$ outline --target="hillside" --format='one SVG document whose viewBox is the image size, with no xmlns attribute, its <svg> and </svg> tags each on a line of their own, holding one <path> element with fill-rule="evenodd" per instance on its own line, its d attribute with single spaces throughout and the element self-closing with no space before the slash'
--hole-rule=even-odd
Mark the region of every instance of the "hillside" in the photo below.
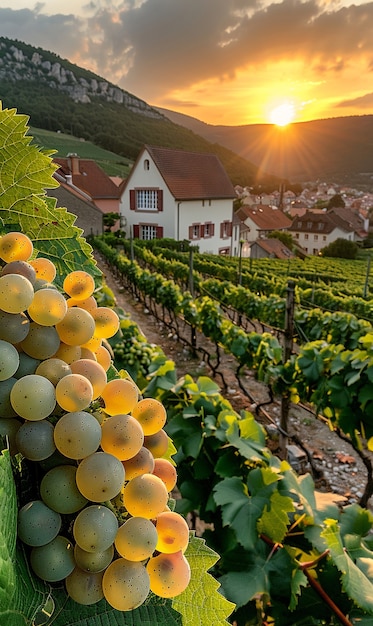
<svg viewBox="0 0 373 626">
<path fill-rule="evenodd" d="M 258 168 L 252 163 L 226 148 L 212 143 L 182 126 L 174 123 L 146 103 L 91 72 L 78 67 L 52 53 L 21 42 L 0 37 L 0 98 L 3 108 L 14 108 L 30 117 L 31 127 L 57 132 L 91 142 L 98 146 L 127 159 L 133 161 L 145 143 L 191 151 L 215 153 L 219 156 L 233 184 L 254 185 L 258 180 Z M 262 174 L 259 183 L 270 188 L 278 186 L 279 180 L 275 177 Z"/>
<path fill-rule="evenodd" d="M 284 128 L 267 124 L 239 126 L 216 126 L 207 124 L 188 116 L 164 109 L 157 110 L 175 123 L 183 125 L 211 142 L 219 143 L 277 176 L 294 181 L 323 180 L 369 189 L 373 188 L 373 115 L 333 118 L 293 124 Z"/>
</svg>

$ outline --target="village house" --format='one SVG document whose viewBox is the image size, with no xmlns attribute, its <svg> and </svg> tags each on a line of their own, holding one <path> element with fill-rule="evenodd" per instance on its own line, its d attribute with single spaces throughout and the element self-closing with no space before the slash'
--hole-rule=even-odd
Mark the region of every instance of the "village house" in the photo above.
<svg viewBox="0 0 373 626">
<path fill-rule="evenodd" d="M 240 239 L 245 241 L 252 242 L 262 238 L 266 238 L 271 232 L 276 231 L 286 230 L 292 225 L 292 220 L 284 213 L 276 207 L 267 205 L 247 205 L 245 204 L 238 208 L 235 214 L 235 223 L 240 225 Z M 248 256 L 250 251 L 243 255 Z"/>
<path fill-rule="evenodd" d="M 250 251 L 249 255 L 251 259 L 272 258 L 283 259 L 287 259 L 295 257 L 295 254 L 283 243 L 279 239 L 275 238 L 269 238 L 267 239 L 259 239 L 255 241 L 250 244 Z"/>
<path fill-rule="evenodd" d="M 61 182 L 59 187 L 47 190 L 47 195 L 56 199 L 56 208 L 66 208 L 68 212 L 76 216 L 74 225 L 82 229 L 84 236 L 95 235 L 101 235 L 104 229 L 103 222 L 103 213 L 94 203 L 84 197 L 70 185 Z"/>
<path fill-rule="evenodd" d="M 167 148 L 145 145 L 142 149 L 133 167 L 125 184 L 121 200 L 120 213 L 127 234 L 139 239 L 170 238 L 180 241 L 189 240 L 198 247 L 200 252 L 216 254 L 231 254 L 232 246 L 232 234 L 233 200 L 237 197 L 234 188 L 218 157 L 213 154 L 188 152 Z"/>
<path fill-rule="evenodd" d="M 355 241 L 355 233 L 353 225 L 329 212 L 322 211 L 320 212 L 307 211 L 304 215 L 295 217 L 291 225 L 288 230 L 292 235 L 298 245 L 302 247 L 308 254 L 318 255 L 322 249 L 337 239 L 342 238 L 351 241 Z"/>
</svg>

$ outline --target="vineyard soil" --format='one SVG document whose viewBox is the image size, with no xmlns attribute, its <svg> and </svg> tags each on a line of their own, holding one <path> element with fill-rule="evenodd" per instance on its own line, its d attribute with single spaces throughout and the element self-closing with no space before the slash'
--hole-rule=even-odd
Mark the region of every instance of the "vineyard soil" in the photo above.
<svg viewBox="0 0 373 626">
<path fill-rule="evenodd" d="M 188 373 L 195 378 L 203 374 L 215 380 L 221 387 L 221 394 L 227 398 L 238 413 L 243 409 L 250 410 L 269 433 L 268 444 L 273 453 L 281 456 L 277 427 L 279 423 L 281 411 L 281 398 L 272 398 L 266 386 L 256 381 L 253 372 L 245 371 L 241 377 L 241 385 L 237 382 L 235 358 L 222 352 L 218 372 L 214 373 L 201 354 L 193 355 L 187 345 L 190 329 L 186 328 L 185 344 L 178 341 L 177 336 L 164 324 L 154 317 L 143 303 L 133 298 L 113 276 L 105 260 L 97 254 L 96 259 L 108 285 L 114 293 L 118 305 L 124 309 L 137 324 L 149 343 L 159 345 L 167 356 L 175 362 L 178 378 Z M 290 405 L 288 432 L 294 439 L 289 439 L 289 444 L 296 446 L 290 450 L 295 452 L 294 466 L 298 473 L 310 472 L 314 478 L 317 490 L 325 494 L 336 494 L 345 503 L 358 502 L 364 491 L 367 479 L 367 472 L 364 465 L 352 446 L 330 430 L 327 424 L 316 418 L 312 408 L 298 405 Z M 197 335 L 197 346 L 203 346 L 204 353 L 209 352 L 209 342 L 205 337 Z M 210 345 L 211 355 L 215 354 L 215 346 Z M 373 510 L 373 497 L 368 506 Z"/>
</svg>

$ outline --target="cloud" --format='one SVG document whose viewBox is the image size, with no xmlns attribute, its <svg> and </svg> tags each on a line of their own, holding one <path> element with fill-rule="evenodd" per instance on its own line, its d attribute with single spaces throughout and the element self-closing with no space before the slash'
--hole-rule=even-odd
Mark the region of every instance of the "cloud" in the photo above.
<svg viewBox="0 0 373 626">
<path fill-rule="evenodd" d="M 369 93 L 357 98 L 348 100 L 344 100 L 336 105 L 339 108 L 354 108 L 365 109 L 363 108 L 371 109 L 373 106 L 373 93 Z"/>
</svg>

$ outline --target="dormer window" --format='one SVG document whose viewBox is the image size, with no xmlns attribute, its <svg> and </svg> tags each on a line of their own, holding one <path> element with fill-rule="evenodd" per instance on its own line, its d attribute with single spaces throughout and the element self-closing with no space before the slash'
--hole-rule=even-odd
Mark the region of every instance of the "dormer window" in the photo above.
<svg viewBox="0 0 373 626">
<path fill-rule="evenodd" d="M 150 167 L 150 164 L 149 159 L 145 159 L 144 162 L 144 169 L 145 171 L 149 171 Z"/>
</svg>

